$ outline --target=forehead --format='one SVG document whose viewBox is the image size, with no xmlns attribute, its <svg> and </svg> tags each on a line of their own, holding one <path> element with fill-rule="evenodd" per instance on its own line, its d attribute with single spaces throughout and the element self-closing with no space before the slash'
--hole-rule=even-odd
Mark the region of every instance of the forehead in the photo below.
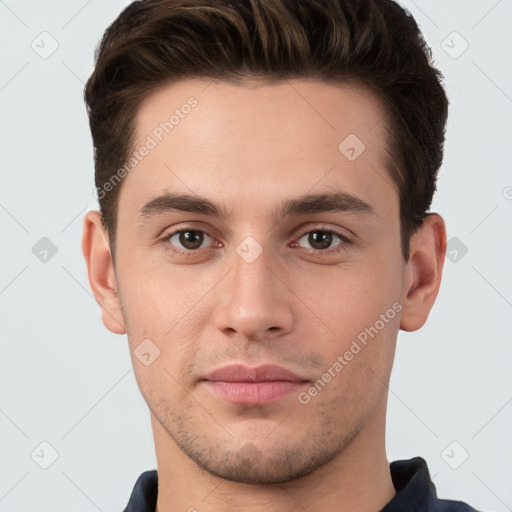
<svg viewBox="0 0 512 512">
<path fill-rule="evenodd" d="M 296 192 L 319 191 L 336 188 L 364 197 L 370 202 L 382 202 L 387 195 L 389 203 L 396 203 L 396 191 L 385 168 L 387 159 L 385 111 L 379 99 L 365 87 L 353 84 L 336 85 L 302 80 L 291 80 L 272 83 L 258 81 L 237 85 L 226 82 L 194 79 L 160 87 L 147 97 L 138 110 L 136 121 L 136 137 L 133 150 L 139 151 L 146 146 L 145 155 L 138 159 L 126 178 L 126 194 L 132 202 L 139 204 L 167 188 L 204 196 L 221 195 L 234 204 L 247 205 L 248 199 L 261 207 L 273 197 L 281 198 Z"/>
</svg>

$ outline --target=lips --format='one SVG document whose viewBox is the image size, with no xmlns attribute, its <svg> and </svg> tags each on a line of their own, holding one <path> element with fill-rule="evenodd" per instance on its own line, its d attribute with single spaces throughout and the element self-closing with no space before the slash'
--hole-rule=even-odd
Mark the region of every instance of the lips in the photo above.
<svg viewBox="0 0 512 512">
<path fill-rule="evenodd" d="M 291 371 L 276 365 L 264 365 L 254 368 L 242 365 L 232 365 L 217 369 L 207 375 L 206 380 L 214 381 L 235 382 L 247 382 L 251 383 L 258 382 L 280 381 L 299 382 L 304 382 L 305 380 L 296 375 Z"/>
<path fill-rule="evenodd" d="M 264 405 L 279 401 L 293 393 L 297 393 L 309 382 L 287 369 L 276 365 L 264 365 L 255 368 L 242 365 L 232 365 L 217 369 L 208 374 L 203 381 L 204 385 L 214 394 L 235 404 L 258 405 Z"/>
</svg>

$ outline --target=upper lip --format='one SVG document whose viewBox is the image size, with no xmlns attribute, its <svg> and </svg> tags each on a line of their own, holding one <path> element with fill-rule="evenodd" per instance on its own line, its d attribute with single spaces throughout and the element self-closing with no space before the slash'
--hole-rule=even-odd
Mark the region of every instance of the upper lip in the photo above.
<svg viewBox="0 0 512 512">
<path fill-rule="evenodd" d="M 306 381 L 288 369 L 275 365 L 269 364 L 256 367 L 251 367 L 239 364 L 235 364 L 219 368 L 206 375 L 205 380 L 215 381 L 238 382 L 254 382 L 277 381 L 282 381 L 302 382 Z"/>
</svg>

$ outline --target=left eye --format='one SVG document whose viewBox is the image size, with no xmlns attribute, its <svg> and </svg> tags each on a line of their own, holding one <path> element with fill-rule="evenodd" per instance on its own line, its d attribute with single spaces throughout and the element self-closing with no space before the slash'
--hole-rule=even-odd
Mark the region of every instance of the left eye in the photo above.
<svg viewBox="0 0 512 512">
<path fill-rule="evenodd" d="M 336 233 L 331 231 L 316 230 L 308 232 L 304 235 L 298 240 L 297 245 L 305 247 L 299 242 L 305 238 L 310 245 L 312 249 L 319 250 L 324 250 L 328 249 L 332 247 L 333 238 L 338 238 L 340 241 L 340 243 L 334 245 L 340 245 L 346 241 L 345 237 Z"/>
</svg>

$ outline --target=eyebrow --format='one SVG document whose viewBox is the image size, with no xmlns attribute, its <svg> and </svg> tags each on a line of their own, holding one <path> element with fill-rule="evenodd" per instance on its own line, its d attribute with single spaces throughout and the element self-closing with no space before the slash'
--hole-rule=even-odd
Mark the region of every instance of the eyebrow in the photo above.
<svg viewBox="0 0 512 512">
<path fill-rule="evenodd" d="M 338 191 L 321 194 L 308 194 L 286 200 L 273 212 L 274 220 L 278 223 L 283 217 L 317 213 L 336 212 L 343 212 L 375 215 L 375 210 L 371 205 L 356 196 L 346 192 Z M 144 223 L 154 217 L 174 211 L 202 214 L 217 217 L 222 220 L 228 220 L 231 215 L 222 205 L 218 205 L 206 198 L 194 195 L 173 193 L 166 193 L 149 201 L 139 211 L 139 216 Z"/>
</svg>

